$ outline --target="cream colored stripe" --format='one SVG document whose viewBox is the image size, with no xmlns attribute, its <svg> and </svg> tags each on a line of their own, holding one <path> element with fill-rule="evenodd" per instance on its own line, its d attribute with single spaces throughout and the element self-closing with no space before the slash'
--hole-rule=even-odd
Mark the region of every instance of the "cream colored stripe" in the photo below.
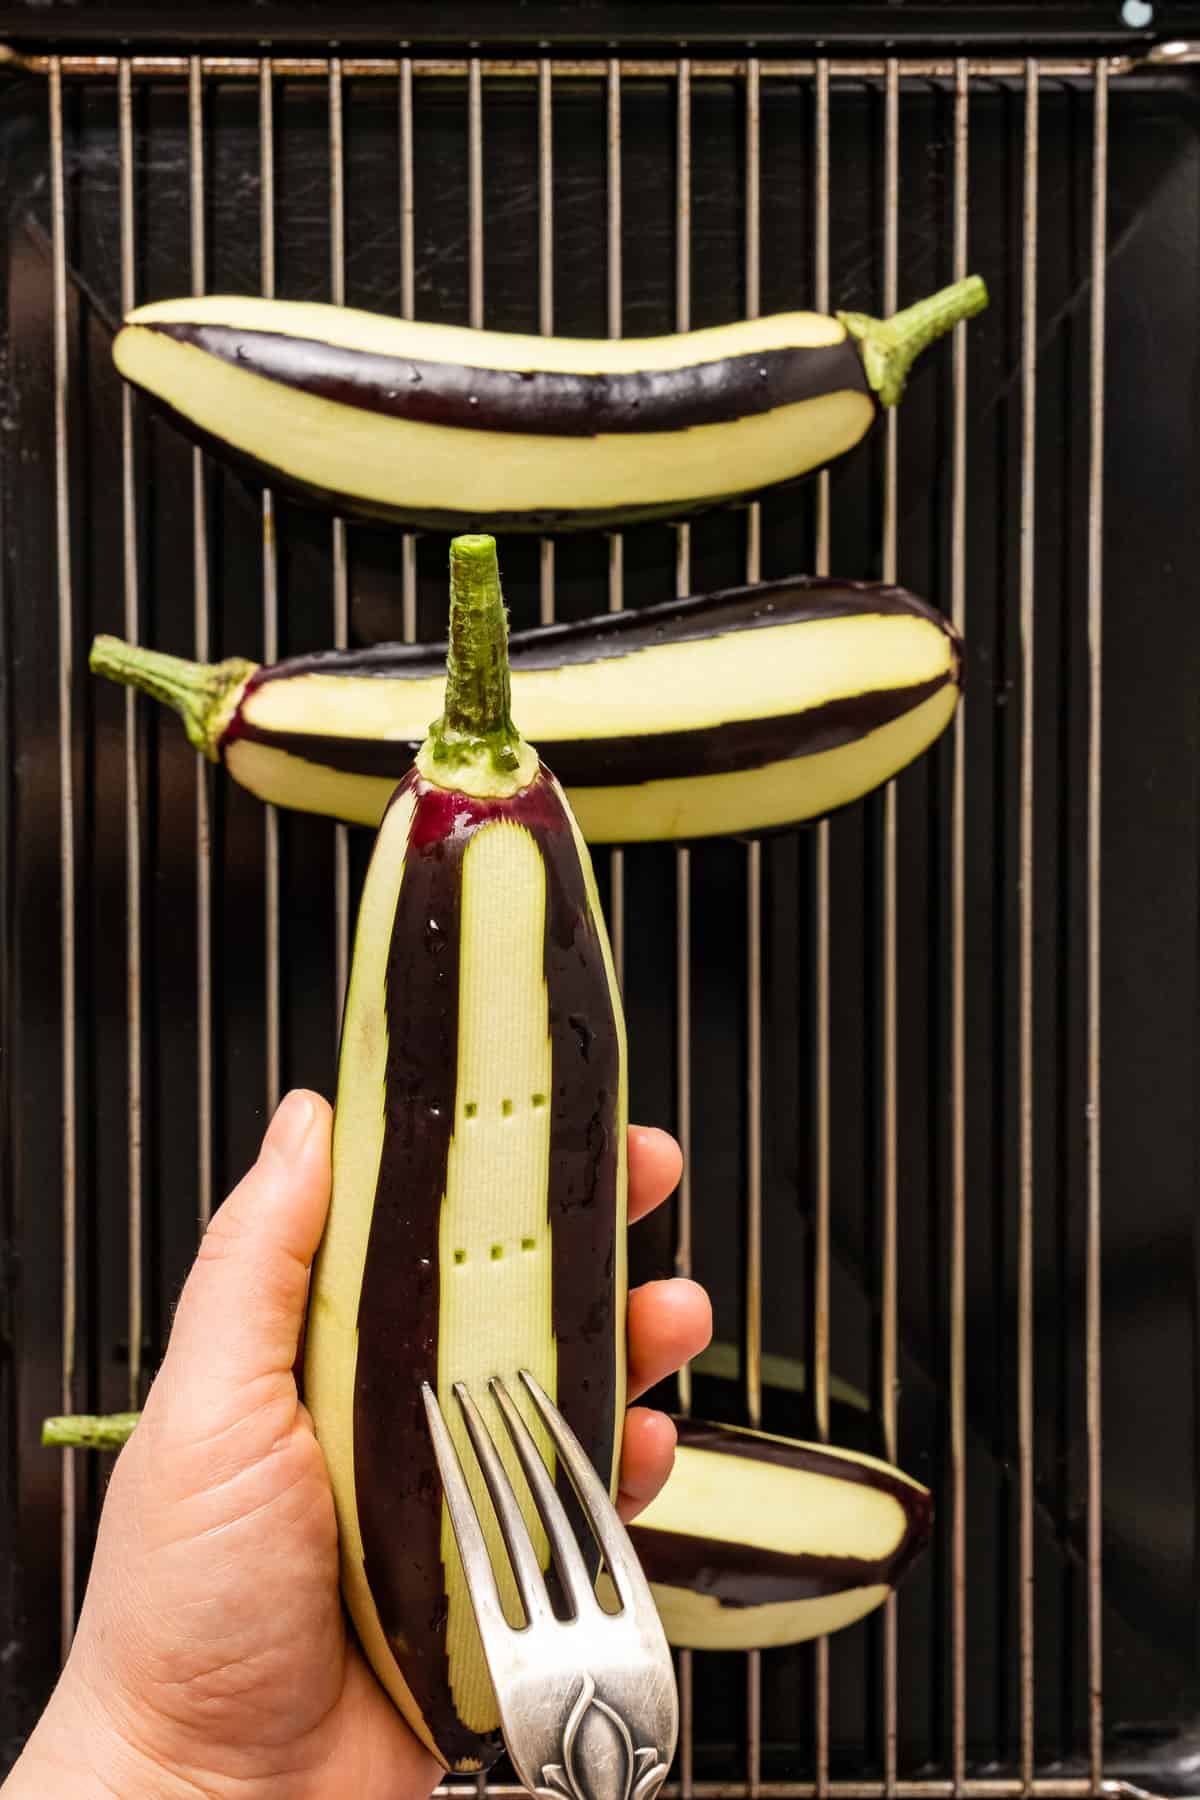
<svg viewBox="0 0 1200 1800">
<path fill-rule="evenodd" d="M 439 361 L 471 368 L 598 374 L 677 369 L 728 357 L 779 349 L 833 346 L 845 341 L 845 328 L 834 318 L 807 312 L 784 313 L 670 336 L 626 339 L 557 338 L 471 329 L 304 302 L 265 302 L 257 297 L 211 296 L 154 302 L 127 315 L 137 324 L 210 324 L 296 337 L 378 355 Z"/>
<path fill-rule="evenodd" d="M 859 1481 L 686 1445 L 679 1446 L 671 1479 L 638 1519 L 641 1526 L 699 1540 L 714 1539 L 787 1556 L 848 1557 L 874 1563 L 893 1555 L 908 1530 L 906 1510 L 892 1493 Z"/>
<path fill-rule="evenodd" d="M 529 742 L 547 750 L 555 741 L 665 735 L 682 730 L 711 729 L 742 720 L 786 716 L 867 692 L 901 690 L 947 674 L 954 661 L 951 640 L 937 624 L 914 614 L 865 614 L 785 623 L 639 649 L 619 657 L 599 657 L 554 669 L 515 671 L 512 678 L 513 714 Z M 440 705 L 444 678 L 440 675 L 409 680 L 311 673 L 261 683 L 246 695 L 241 715 L 258 729 L 362 738 L 421 740 Z"/>
<path fill-rule="evenodd" d="M 550 1132 L 551 1042 L 545 973 L 546 872 L 539 846 L 525 827 L 504 820 L 476 831 L 463 857 L 455 1114 L 439 1228 L 438 1396 L 481 1517 L 512 1624 L 522 1622 L 508 1563 L 453 1392 L 455 1382 L 464 1382 L 476 1400 L 518 1490 L 522 1491 L 518 1464 L 487 1383 L 494 1374 L 505 1377 L 552 1470 L 555 1462 L 548 1437 L 518 1381 L 525 1367 L 556 1398 L 557 1355 L 553 1331 L 553 1259 L 548 1199 Z M 447 1511 L 443 1507 L 442 1550 L 448 1608 L 446 1643 L 450 1684 L 457 1712 L 466 1725 L 480 1733 L 497 1728 L 495 1704 Z M 544 1567 L 549 1547 L 529 1503 L 524 1510 Z"/>
</svg>

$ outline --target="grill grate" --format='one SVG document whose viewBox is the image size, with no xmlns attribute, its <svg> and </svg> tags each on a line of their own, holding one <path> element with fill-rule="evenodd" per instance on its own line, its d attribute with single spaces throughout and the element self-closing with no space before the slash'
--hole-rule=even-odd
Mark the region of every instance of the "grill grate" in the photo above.
<svg viewBox="0 0 1200 1800">
<path fill-rule="evenodd" d="M 645 1112 L 670 1115 L 689 1157 L 671 1228 L 642 1258 L 714 1282 L 720 1320 L 739 1319 L 741 1416 L 771 1426 L 766 1377 L 781 1292 L 789 1297 L 782 1343 L 807 1355 L 809 1431 L 831 1435 L 836 1348 L 869 1391 L 879 1448 L 934 1480 L 943 1520 L 931 1568 L 852 1641 L 741 1659 L 680 1657 L 683 1728 L 676 1790 L 684 1795 L 985 1796 L 1093 1794 L 1129 1758 L 1105 1757 L 1101 1459 L 1101 715 L 1109 79 L 1130 71 L 1105 59 L 482 60 L 54 56 L 23 61 L 48 87 L 53 493 L 58 622 L 56 729 L 61 1008 L 51 1033 L 61 1078 L 61 1379 L 55 1405 L 117 1404 L 104 1336 L 120 1284 L 96 1238 L 123 1193 L 128 1402 L 144 1393 L 182 1262 L 187 1197 L 163 1182 L 185 1168 L 201 1226 L 287 1078 L 329 1085 L 363 847 L 347 832 L 243 805 L 127 695 L 82 697 L 87 634 L 114 614 L 100 583 L 118 567 L 125 634 L 150 639 L 185 616 L 164 600 L 163 539 L 182 455 L 192 545 L 190 643 L 195 656 L 299 648 L 298 636 L 431 635 L 437 628 L 437 553 L 408 535 L 381 590 L 373 535 L 307 526 L 263 492 L 259 592 L 229 571 L 243 534 L 230 484 L 196 451 L 172 450 L 110 377 L 85 416 L 81 393 L 101 361 L 81 322 L 90 231 L 102 229 L 114 173 L 121 309 L 173 288 L 236 284 L 250 257 L 216 242 L 215 183 L 245 177 L 240 231 L 257 208 L 260 291 L 321 293 L 296 256 L 326 236 L 327 295 L 493 323 L 487 220 L 512 211 L 538 330 L 684 328 L 736 290 L 739 309 L 846 300 L 847 284 L 892 311 L 908 256 L 953 278 L 981 266 L 995 289 L 999 324 L 958 328 L 944 373 L 888 416 L 875 459 L 790 501 L 679 529 L 664 556 L 665 527 L 511 558 L 510 586 L 523 621 L 662 597 L 664 569 L 679 593 L 800 565 L 911 581 L 997 660 L 996 693 L 1014 656 L 1015 705 L 990 725 L 986 654 L 941 751 L 851 818 L 771 843 L 610 854 L 606 885 L 615 950 L 649 1054 L 633 1070 Z M 1086 327 L 1052 377 L 1084 464 L 1046 476 L 1045 346 L 1076 297 L 1048 324 L 1040 288 L 1039 225 L 1074 221 L 1083 194 Z M 124 1156 L 81 1109 L 115 1090 L 96 1075 L 112 1026 L 102 1026 L 89 882 L 121 867 L 123 919 Z M 61 1646 L 70 1641 L 98 1495 L 94 1469 L 62 1452 L 59 1514 Z M 417 225 L 449 108 L 463 109 L 464 244 Z M 595 244 L 570 184 L 577 157 L 603 192 L 604 277 L 577 307 L 556 261 L 572 232 Z M 393 163 L 398 207 L 393 274 L 361 240 L 366 153 Z M 18 1510 L 43 1530 L 48 1479 L 29 1430 L 49 1391 L 38 1377 L 20 1400 Z M 969 391 L 1007 408 L 1016 469 L 1000 446 L 981 480 L 1001 518 L 983 529 Z M 905 1428 L 903 1389 L 919 1365 L 902 1290 L 915 1269 L 934 1371 L 916 1430 Z M 82 465 L 116 418 L 120 556 L 97 547 L 96 520 L 113 478 Z M 166 1153 L 171 1101 L 190 1067 L 196 1121 L 191 1160 Z M 937 217 L 904 207 L 922 142 L 942 155 Z M 1063 1324 L 1039 1337 L 1046 1215 L 1053 1215 Z M 1039 1441 L 1054 1438 L 1060 1512 L 1039 1548 Z M 1005 232 L 1003 196 L 981 199 L 1015 136 L 1021 225 Z M 1057 504 L 1086 504 L 1082 547 L 1057 517 L 1045 551 L 1040 517 L 1047 483 Z M 1056 570 L 1087 615 L 1055 623 L 1048 676 L 1041 671 Z M 627 179 L 656 156 L 674 184 L 673 217 Z M 868 195 L 847 227 L 838 157 L 860 156 Z M 981 1680 L 971 1616 L 978 1608 L 1004 1639 Z M 181 870 L 164 808 L 194 808 L 189 865 Z M 980 1252 L 998 1258 L 991 1319 L 976 1330 Z M 789 191 L 800 220 L 781 253 L 763 229 Z M 998 865 L 987 932 L 971 924 L 989 883 L 972 808 Z M 230 935 L 252 906 L 262 961 L 231 954 Z M 977 609 L 971 587 L 988 541 L 1004 566 Z M 167 256 L 156 208 L 185 205 L 187 231 Z M 979 1337 L 1000 1363 L 986 1404 L 971 1360 Z M 857 1240 L 862 1290 L 845 1326 L 847 1245 Z M 297 929 L 290 913 L 318 878 L 331 896 Z M 329 601 L 287 605 L 313 571 L 324 571 Z M 739 195 L 721 192 L 714 145 L 738 167 Z M 1048 1025 L 1042 982 L 1047 963 L 1066 998 Z M 497 275 L 504 315 L 516 312 L 512 258 Z M 1082 1582 L 1071 1576 L 1074 1511 L 1083 1512 Z M 14 818 L 30 804 L 15 735 Z M 1045 834 L 1062 842 L 1046 900 Z M 1063 1587 L 1047 1634 L 1041 1582 Z M 741 1192 L 736 1247 L 722 1187 Z M 159 232 L 152 282 L 145 248 L 148 217 Z M 195 925 L 175 931 L 170 907 L 187 901 Z M 1044 156 L 1047 115 L 1066 174 Z M 683 1371 L 677 1405 L 695 1404 L 694 1375 Z M 1082 1459 L 1070 1417 L 1083 1391 Z M 973 1432 L 996 1457 L 984 1480 Z M 257 968 L 257 993 L 230 995 Z M 185 1033 L 161 1016 L 182 1003 Z"/>
</svg>

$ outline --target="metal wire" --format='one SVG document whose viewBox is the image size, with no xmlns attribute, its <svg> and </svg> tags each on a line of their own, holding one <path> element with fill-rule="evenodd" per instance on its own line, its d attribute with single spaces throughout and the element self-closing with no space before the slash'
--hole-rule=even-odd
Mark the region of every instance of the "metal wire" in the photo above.
<svg viewBox="0 0 1200 1800">
<path fill-rule="evenodd" d="M 675 962 L 676 1132 L 682 1151 L 682 1173 L 675 1199 L 675 1273 L 690 1279 L 693 1268 L 692 1233 L 691 1117 L 691 864 L 689 848 L 681 846 L 675 852 L 676 898 Z M 690 326 L 691 242 L 691 79 L 688 59 L 680 59 L 676 74 L 677 95 L 676 118 L 675 329 L 685 332 Z M 692 1794 L 694 1782 L 694 1664 L 691 1650 L 681 1650 L 677 1658 L 681 1716 L 679 1760 L 680 1788 L 685 1799 Z M 690 530 L 685 524 L 677 529 L 676 564 L 676 593 L 687 594 L 690 574 Z M 682 1364 L 677 1376 L 678 1408 L 684 1416 L 692 1410 L 692 1385 L 690 1364 Z"/>
<path fill-rule="evenodd" d="M 883 1121 L 880 1365 L 880 1414 L 885 1457 L 897 1459 L 897 1304 L 898 1090 L 897 1027 L 898 908 L 897 885 L 897 792 L 894 780 L 886 786 L 883 802 L 882 1070 Z M 883 302 L 885 315 L 895 312 L 898 302 L 899 118 L 899 68 L 895 58 L 886 67 L 884 138 Z M 883 1613 L 883 1717 L 885 1790 L 894 1793 L 897 1776 L 897 1607 L 895 1593 L 888 1594 Z M 897 409 L 887 409 L 884 440 L 882 570 L 884 582 L 894 583 L 897 577 Z"/>
<path fill-rule="evenodd" d="M 745 1353 L 744 1376 L 747 1418 L 751 1426 L 760 1426 L 762 1413 L 762 974 L 762 845 L 756 838 L 746 851 L 747 929 L 747 1078 L 747 1199 L 745 1265 Z M 761 97 L 759 60 L 751 57 L 746 67 L 745 184 L 745 316 L 757 317 L 760 311 L 761 181 Z M 761 1781 L 761 1653 L 755 1649 L 747 1655 L 748 1744 L 747 1789 L 756 1796 Z M 756 502 L 748 509 L 745 563 L 746 583 L 756 583 L 761 577 L 761 507 Z"/>
<path fill-rule="evenodd" d="M 77 964 L 75 806 L 73 736 L 74 627 L 69 479 L 66 215 L 62 78 L 59 58 L 49 60 L 49 104 L 53 314 L 53 393 L 58 624 L 58 714 L 59 736 L 62 1077 L 61 1185 L 63 1255 L 62 1278 L 62 1358 L 61 1403 L 64 1413 L 73 1410 L 75 1397 L 78 1258 L 77 1235 L 78 1168 L 77 1163 Z M 60 1640 L 64 1658 L 73 1637 L 76 1607 L 76 1457 L 70 1450 L 62 1463 L 60 1552 L 61 1570 Z"/>
<path fill-rule="evenodd" d="M 830 825 L 822 819 L 816 829 L 815 884 L 815 1014 L 814 1021 L 816 1170 L 813 1260 L 813 1400 L 817 1435 L 823 1442 L 829 1438 L 830 1337 L 831 1074 L 831 974 Z M 814 306 L 819 313 L 827 314 L 830 306 L 830 169 L 829 62 L 823 59 L 817 63 L 814 87 Z M 823 1795 L 828 1789 L 830 1724 L 829 1641 L 822 1636 L 814 1647 L 815 1778 L 817 1794 Z M 827 576 L 830 562 L 830 480 L 828 471 L 820 472 L 817 483 L 815 573 Z"/>
<path fill-rule="evenodd" d="M 551 59 L 543 57 L 538 68 L 538 169 L 539 220 L 538 243 L 539 271 L 539 330 L 544 335 L 552 335 L 554 306 L 553 125 L 553 80 Z M 551 623 L 555 615 L 555 564 L 553 539 L 543 538 L 540 545 L 540 615 L 542 623 Z"/>
<path fill-rule="evenodd" d="M 623 266 L 622 249 L 623 215 L 622 159 L 622 64 L 616 57 L 606 64 L 607 302 L 607 329 L 609 338 L 619 338 L 623 333 Z M 610 928 L 615 971 L 619 986 L 623 987 L 625 958 L 625 854 L 618 846 L 610 853 Z M 621 611 L 624 606 L 624 538 L 620 530 L 609 534 L 608 598 L 610 611 Z"/>
<path fill-rule="evenodd" d="M 329 69 L 330 249 L 330 280 L 332 304 L 345 305 L 345 216 L 343 74 L 341 58 L 330 58 Z M 340 1036 L 341 1018 L 348 981 L 350 956 L 349 837 L 345 824 L 335 826 L 335 992 L 336 1032 Z M 332 522 L 333 636 L 335 648 L 345 648 L 349 641 L 349 598 L 346 529 L 344 520 L 337 518 Z"/>
<path fill-rule="evenodd" d="M 961 1787 L 966 1775 L 966 995 L 966 760 L 964 701 L 960 700 L 953 724 L 952 743 L 950 940 L 951 944 L 950 1119 L 951 1192 L 949 1393 L 951 1501 L 951 1757 L 954 1782 Z M 951 619 L 960 636 L 966 629 L 967 362 L 966 322 L 956 327 L 952 345 Z M 965 58 L 959 60 L 955 79 L 953 273 L 956 280 L 966 277 L 968 265 L 969 80 Z"/>
<path fill-rule="evenodd" d="M 968 1778 L 960 1789 L 948 1779 L 897 1779 L 893 1800 L 1016 1800 L 1027 1792 L 1020 1779 L 1001 1777 Z M 1094 1800 L 1096 1791 L 1089 1778 L 1058 1777 L 1035 1779 L 1031 1791 L 1034 1800 Z M 891 1800 L 883 1781 L 834 1780 L 828 1784 L 828 1800 Z M 816 1785 L 810 1781 L 767 1780 L 760 1783 L 758 1800 L 817 1800 Z M 707 1780 L 694 1783 L 694 1800 L 750 1800 L 746 1782 Z M 1124 1780 L 1104 1780 L 1098 1791 L 1105 1800 L 1154 1800 L 1145 1791 Z M 499 1800 L 515 1800 L 527 1791 L 514 1785 L 496 1783 L 488 1791 Z M 668 1780 L 658 1792 L 667 1800 L 683 1800 L 681 1783 Z M 466 1790 L 460 1785 L 447 1784 L 434 1792 L 444 1796 L 461 1796 Z"/>
<path fill-rule="evenodd" d="M 197 1217 L 201 1232 L 208 1226 L 213 1204 L 213 1103 L 212 864 L 211 835 L 212 770 L 207 758 L 196 757 L 195 830 L 197 966 Z M 190 59 L 188 91 L 190 260 L 192 293 L 203 294 L 206 285 L 203 84 L 201 58 Z M 203 451 L 192 449 L 193 504 L 193 634 L 195 659 L 206 663 L 210 655 L 208 534 L 206 479 Z"/>
<path fill-rule="evenodd" d="M 408 62 L 416 79 L 461 79 L 462 59 L 352 56 L 342 59 L 346 78 L 395 78 Z M 896 59 L 901 79 L 915 82 L 954 81 L 956 59 L 949 57 L 908 57 Z M 259 79 L 261 64 L 257 57 L 212 55 L 201 58 L 204 74 L 221 79 Z M 63 76 L 70 79 L 113 78 L 118 58 L 102 55 L 73 55 L 57 58 Z M 971 78 L 1019 82 L 1024 78 L 1025 62 L 1018 57 L 987 56 L 968 59 Z M 537 75 L 540 58 L 477 58 L 484 79 L 510 80 Z M 135 77 L 158 78 L 187 74 L 188 56 L 140 55 L 130 58 Z M 285 79 L 326 79 L 329 65 L 322 57 L 284 56 L 273 58 L 274 73 Z M 832 66 L 837 79 L 848 82 L 884 79 L 888 61 L 879 57 L 838 59 Z M 554 58 L 555 78 L 588 81 L 606 78 L 610 62 L 600 58 Z M 1046 79 L 1092 80 L 1096 63 L 1078 56 L 1043 59 L 1039 66 Z M 763 64 L 763 76 L 777 82 L 814 78 L 820 58 L 784 58 Z M 692 75 L 699 80 L 745 78 L 746 59 L 702 58 L 691 62 Z M 678 65 L 675 61 L 643 57 L 626 59 L 621 66 L 630 79 L 674 78 Z M 52 59 L 46 55 L 27 54 L 0 43 L 0 64 L 46 75 Z M 1119 77 L 1136 71 L 1142 59 L 1131 55 L 1107 58 L 1108 74 Z M 1145 61 L 1155 61 L 1153 50 Z"/>
<path fill-rule="evenodd" d="M 398 148 L 400 179 L 400 295 L 402 316 L 408 320 L 415 316 L 415 197 L 413 141 L 413 64 L 409 57 L 399 64 L 399 101 Z M 416 541 L 412 533 L 406 532 L 402 539 L 402 637 L 405 642 L 414 642 L 416 637 L 417 595 Z"/>
<path fill-rule="evenodd" d="M 1087 802 L 1087 1206 L 1085 1314 L 1086 1370 L 1088 1633 L 1088 1757 L 1092 1786 L 1099 1791 L 1103 1768 L 1101 1292 L 1101 1012 L 1103 497 L 1104 449 L 1104 364 L 1107 252 L 1108 68 L 1098 59 L 1095 74 L 1093 160 L 1091 297 L 1089 382 L 1090 428 L 1088 519 L 1088 654 L 1089 676 Z"/>
<path fill-rule="evenodd" d="M 139 712 L 135 690 L 125 690 L 126 951 L 128 1269 L 128 1405 L 134 1410 L 140 1405 L 143 1326 L 143 1150 L 142 887 L 142 844 Z M 121 312 L 128 313 L 136 303 L 132 79 L 127 58 L 120 63 L 118 87 L 121 289 Z M 127 641 L 138 642 L 140 635 L 139 582 L 133 428 L 133 391 L 126 383 L 122 389 L 122 488 L 124 628 Z"/>
<path fill-rule="evenodd" d="M 281 1090 L 280 893 L 280 851 L 278 811 L 269 804 L 265 810 L 265 863 L 266 1107 L 269 1116 L 278 1107 Z M 261 290 L 265 298 L 274 298 L 275 286 L 273 70 L 270 57 L 262 60 L 259 88 L 260 217 Z M 262 496 L 262 593 L 263 659 L 268 664 L 278 659 L 278 575 L 275 504 L 272 491 L 264 488 Z"/>
<path fill-rule="evenodd" d="M 1018 943 L 1019 1033 L 1018 1406 L 1020 1753 L 1021 1778 L 1027 1792 L 1034 1779 L 1034 1317 L 1033 1223 L 1034 1219 L 1034 1056 L 1033 1033 L 1034 981 L 1034 650 L 1036 442 L 1038 132 L 1039 69 L 1036 59 L 1026 63 L 1025 98 L 1021 383 L 1022 423 L 1020 519 L 1020 569 L 1021 721 L 1019 807 Z"/>
</svg>

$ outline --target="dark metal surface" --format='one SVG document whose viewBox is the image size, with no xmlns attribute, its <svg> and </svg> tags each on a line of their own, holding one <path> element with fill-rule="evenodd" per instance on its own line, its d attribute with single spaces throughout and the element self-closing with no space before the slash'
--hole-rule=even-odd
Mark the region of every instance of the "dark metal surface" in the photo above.
<svg viewBox="0 0 1200 1800">
<path fill-rule="evenodd" d="M 425 0 L 359 0 L 340 9 L 332 29 L 327 0 L 257 0 L 249 14 L 242 0 L 210 0 L 190 5 L 129 4 L 127 0 L 27 0 L 0 6 L 0 39 L 35 46 L 112 47 L 207 46 L 374 46 L 388 51 L 411 41 L 426 54 L 468 46 L 491 50 L 552 46 L 559 52 L 656 46 L 671 51 L 751 45 L 761 52 L 822 48 L 831 51 L 938 48 L 945 50 L 1024 47 L 1127 50 L 1200 30 L 1200 7 L 1192 0 L 1157 0 L 1151 20 L 1126 23 L 1118 0 L 1040 0 L 1019 4 L 998 0 L 898 6 L 851 0 L 700 0 L 658 0 L 580 5 L 577 0 L 537 0 L 517 6 L 509 0 L 468 0 L 432 20 Z"/>
<path fill-rule="evenodd" d="M 1187 1791 L 1190 1722 L 1200 1712 L 1197 1582 L 1197 317 L 1200 317 L 1200 96 L 1184 77 L 1113 83 L 1106 474 L 1103 1007 L 1105 1681 L 1108 1765 L 1163 1791 Z M 58 1667 L 60 1460 L 37 1446 L 41 1416 L 59 1409 L 62 1274 L 56 601 L 46 84 L 16 78 L 0 96 L 4 314 L 0 856 L 4 907 L 0 1198 L 0 1739 L 14 1750 Z M 1020 88 L 971 83 L 970 263 L 988 278 L 993 304 L 970 328 L 966 567 L 967 1655 L 968 1772 L 1011 1772 L 1019 1756 L 1016 1220 L 1022 123 Z M 1041 95 L 1037 329 L 1034 1154 L 1036 1741 L 1039 1774 L 1078 1773 L 1086 1749 L 1084 1099 L 1088 314 L 1092 97 L 1088 83 L 1045 81 Z M 949 744 L 898 784 L 899 1460 L 946 1493 L 949 1211 Z M 92 684 L 78 653 L 74 673 L 79 1019 L 79 1404 L 116 1410 L 128 1400 L 124 696 Z M 159 1355 L 196 1233 L 195 759 L 175 721 L 143 711 L 144 1369 Z M 880 1309 L 880 800 L 831 824 L 832 1369 L 871 1399 L 877 1424 Z M 124 625 L 119 383 L 107 354 L 120 302 L 116 85 L 66 87 L 68 397 L 76 645 Z M 763 1351 L 802 1359 L 809 1335 L 814 1184 L 812 1018 L 815 833 L 763 846 Z M 714 1292 L 719 1338 L 737 1341 L 744 1319 L 746 855 L 737 843 L 698 846 L 691 855 L 692 1265 Z M 263 813 L 233 786 L 214 787 L 214 1185 L 220 1193 L 251 1157 L 265 1118 Z M 320 820 L 282 817 L 282 1075 L 331 1091 L 336 991 L 334 829 Z M 488 324 L 538 329 L 538 95 L 535 81 L 484 82 L 484 304 Z M 467 84 L 450 78 L 414 84 L 415 304 L 419 316 L 466 323 L 471 305 Z M 625 330 L 671 329 L 676 307 L 675 84 L 629 78 L 622 84 Z M 605 90 L 600 81 L 554 88 L 555 324 L 562 332 L 604 334 L 607 308 Z M 635 1113 L 655 1121 L 675 1116 L 675 852 L 640 846 L 624 853 L 625 954 Z M 745 89 L 739 80 L 692 80 L 692 323 L 721 321 L 743 310 Z M 346 299 L 400 309 L 402 221 L 397 85 L 347 82 L 345 96 Z M 134 449 L 143 634 L 148 643 L 187 655 L 193 647 L 192 450 L 137 409 Z M 761 99 L 762 310 L 805 303 L 817 278 L 812 253 L 814 91 L 763 64 Z M 906 1780 L 949 1772 L 951 1699 L 949 1505 L 899 1601 L 898 1773 Z M 278 83 L 274 96 L 276 290 L 288 298 L 329 298 L 328 97 L 311 83 Z M 883 285 L 881 85 L 838 82 L 831 90 L 831 286 L 835 304 L 874 308 Z M 187 88 L 134 84 L 136 291 L 139 300 L 190 288 Z M 950 358 L 935 354 L 901 411 L 897 574 L 949 608 Z M 208 286 L 259 291 L 258 96 L 253 84 L 209 82 L 205 98 Z M 900 102 L 900 300 L 951 279 L 953 93 L 905 82 Z M 206 479 L 212 653 L 262 653 L 261 512 L 258 497 L 211 467 Z M 881 1768 L 883 1633 L 877 1624 L 830 1642 L 830 1770 L 855 1779 Z M 297 509 L 278 508 L 280 651 L 295 654 L 333 641 L 330 532 Z M 814 1650 L 764 1654 L 760 1716 L 765 1779 L 812 1776 Z M 697 1655 L 693 1666 L 696 1778 L 738 1781 L 748 1728 L 742 1659 Z M 839 575 L 880 574 L 879 440 L 833 474 L 831 566 Z M 399 635 L 403 562 L 396 537 L 368 528 L 346 534 L 351 642 Z M 561 543 L 553 570 L 558 617 L 604 611 L 609 599 L 609 543 L 603 536 Z M 768 577 L 816 560 L 815 493 L 770 500 L 762 511 L 762 567 Z M 674 533 L 654 525 L 626 534 L 623 597 L 631 607 L 674 592 Z M 742 579 L 744 514 L 702 519 L 691 530 L 691 585 L 697 591 Z M 444 630 L 444 539 L 417 541 L 417 622 L 422 637 Z M 539 618 L 542 566 L 536 542 L 502 546 L 518 624 Z M 80 1579 L 107 1464 L 77 1460 Z M 635 1274 L 666 1272 L 671 1221 L 641 1228 Z M 362 833 L 350 834 L 354 894 L 364 865 Z"/>
</svg>

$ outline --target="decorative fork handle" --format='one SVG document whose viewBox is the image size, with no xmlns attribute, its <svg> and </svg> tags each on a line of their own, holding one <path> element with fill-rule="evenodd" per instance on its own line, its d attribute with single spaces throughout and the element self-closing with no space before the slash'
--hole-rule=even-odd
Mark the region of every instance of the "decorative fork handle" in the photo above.
<svg viewBox="0 0 1200 1800">
<path fill-rule="evenodd" d="M 595 1681 L 584 1673 L 580 1691 L 573 1703 L 563 1729 L 562 1762 L 543 1765 L 542 1785 L 533 1790 L 538 1800 L 652 1800 L 669 1770 L 656 1746 L 635 1747 L 631 1733 L 620 1713 L 596 1694 Z"/>
</svg>

